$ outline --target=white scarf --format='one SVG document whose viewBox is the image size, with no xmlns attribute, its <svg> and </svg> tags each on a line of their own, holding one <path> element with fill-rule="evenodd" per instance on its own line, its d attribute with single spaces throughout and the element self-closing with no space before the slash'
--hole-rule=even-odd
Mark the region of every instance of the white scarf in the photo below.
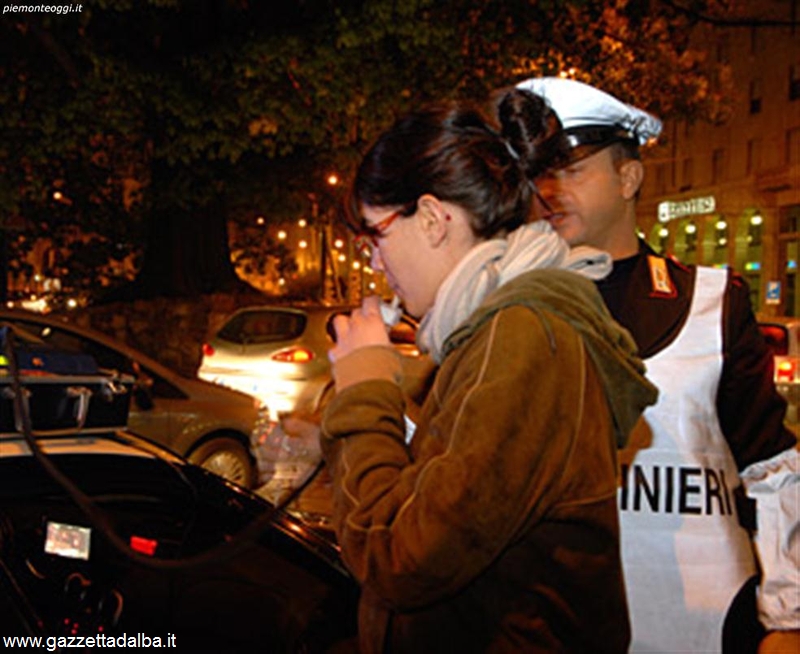
<svg viewBox="0 0 800 654">
<path fill-rule="evenodd" d="M 417 335 L 417 341 L 421 349 L 428 352 L 437 363 L 441 363 L 442 348 L 449 335 L 478 308 L 488 294 L 526 271 L 545 268 L 557 268 L 570 270 L 594 280 L 607 276 L 612 269 L 612 259 L 608 253 L 586 246 L 572 248 L 553 230 L 548 222 L 540 220 L 522 226 L 504 237 L 484 241 L 473 247 L 448 275 L 438 290 L 433 307 L 424 316 Z"/>
</svg>

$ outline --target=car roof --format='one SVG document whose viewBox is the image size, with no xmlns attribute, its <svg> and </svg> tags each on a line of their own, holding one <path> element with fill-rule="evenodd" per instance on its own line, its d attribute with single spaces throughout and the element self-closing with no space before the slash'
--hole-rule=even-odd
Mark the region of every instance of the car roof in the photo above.
<svg viewBox="0 0 800 654">
<path fill-rule="evenodd" d="M 65 330 L 80 336 L 94 340 L 112 349 L 122 352 L 152 368 L 160 374 L 164 371 L 166 376 L 183 376 L 139 350 L 123 342 L 93 328 L 80 325 L 69 321 L 63 316 L 36 313 L 22 309 L 0 309 L 0 322 L 4 320 L 22 320 Z"/>
<path fill-rule="evenodd" d="M 294 303 L 292 304 L 271 304 L 253 305 L 242 307 L 225 317 L 223 324 L 229 322 L 234 316 L 261 311 L 280 311 L 313 314 L 332 314 L 345 312 L 348 313 L 358 308 L 359 305 L 349 304 L 326 305 Z M 416 328 L 420 322 L 410 315 L 403 313 L 402 320 L 409 325 Z"/>
<path fill-rule="evenodd" d="M 118 339 L 90 327 L 86 327 L 69 321 L 63 316 L 51 314 L 43 314 L 20 309 L 0 309 L 0 324 L 4 321 L 23 320 L 64 330 L 80 337 L 91 339 L 104 346 L 134 360 L 145 368 L 171 382 L 190 396 L 200 392 L 221 397 L 238 397 L 240 401 L 252 401 L 251 397 L 239 391 L 201 379 L 185 375 L 163 364 L 141 351 Z"/>
<path fill-rule="evenodd" d="M 254 305 L 238 308 L 232 315 L 251 312 L 264 311 L 280 311 L 304 313 L 327 313 L 348 312 L 358 308 L 354 305 L 338 305 L 298 304 L 285 305 L 277 304 L 269 304 L 265 305 Z"/>
</svg>

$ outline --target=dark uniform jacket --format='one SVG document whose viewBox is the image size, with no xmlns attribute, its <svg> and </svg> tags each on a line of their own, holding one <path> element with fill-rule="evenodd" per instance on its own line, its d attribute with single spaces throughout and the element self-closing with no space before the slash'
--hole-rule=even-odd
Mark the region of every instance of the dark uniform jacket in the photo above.
<svg viewBox="0 0 800 654">
<path fill-rule="evenodd" d="M 795 436 L 783 425 L 787 403 L 776 391 L 774 383 L 774 359 L 759 330 L 750 302 L 748 285 L 740 276 L 731 273 L 725 293 L 723 312 L 723 367 L 717 398 L 717 408 L 720 424 L 740 472 L 752 463 L 765 460 L 795 445 Z M 664 258 L 674 293 L 654 292 L 647 255 L 655 256 L 655 252 L 642 242 L 638 253 L 630 258 L 614 262 L 613 273 L 598 283 L 598 288 L 614 318 L 630 331 L 639 349 L 640 356 L 646 360 L 665 348 L 677 337 L 687 318 L 693 294 L 696 269 L 669 258 Z"/>
<path fill-rule="evenodd" d="M 774 383 L 774 358 L 761 335 L 751 307 L 748 286 L 740 276 L 730 273 L 724 295 L 722 319 L 723 364 L 716 400 L 716 408 L 720 426 L 740 473 L 751 464 L 768 459 L 796 445 L 796 438 L 784 425 L 786 402 L 777 392 Z M 659 278 L 657 270 L 653 272 L 648 258 L 657 255 L 642 241 L 636 256 L 614 262 L 612 274 L 596 284 L 610 311 L 617 321 L 630 331 L 645 362 L 671 344 L 680 333 L 688 317 L 694 292 L 696 267 L 684 265 L 672 258 L 659 257 L 658 269 L 667 273 Z M 757 620 L 754 590 L 758 581 L 754 577 L 743 587 L 729 609 L 722 633 L 723 651 L 755 651 L 764 632 Z M 756 526 L 755 505 L 740 493 L 737 498 L 737 512 L 742 525 L 752 531 Z"/>
</svg>

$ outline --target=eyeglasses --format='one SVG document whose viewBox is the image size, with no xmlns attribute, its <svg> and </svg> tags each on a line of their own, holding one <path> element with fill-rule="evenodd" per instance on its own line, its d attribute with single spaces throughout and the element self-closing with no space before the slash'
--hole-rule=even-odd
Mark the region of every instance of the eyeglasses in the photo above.
<svg viewBox="0 0 800 654">
<path fill-rule="evenodd" d="M 390 215 L 374 224 L 367 223 L 366 219 L 362 218 L 354 239 L 354 243 L 356 247 L 364 256 L 371 256 L 371 250 L 378 247 L 378 240 L 384 236 L 386 231 L 397 218 L 408 215 L 405 207 L 390 214 Z"/>
</svg>

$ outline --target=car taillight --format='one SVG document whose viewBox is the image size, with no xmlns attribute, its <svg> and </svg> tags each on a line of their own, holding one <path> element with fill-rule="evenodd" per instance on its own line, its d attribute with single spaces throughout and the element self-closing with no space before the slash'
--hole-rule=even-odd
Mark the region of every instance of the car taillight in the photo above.
<svg viewBox="0 0 800 654">
<path fill-rule="evenodd" d="M 203 343 L 202 348 L 201 348 L 203 356 L 209 357 L 213 355 L 214 355 L 215 351 L 214 347 L 208 343 Z"/>
<path fill-rule="evenodd" d="M 129 542 L 131 549 L 148 556 L 154 556 L 158 546 L 158 542 L 157 540 L 145 538 L 134 535 L 132 535 Z"/>
<path fill-rule="evenodd" d="M 292 347 L 278 352 L 271 357 L 274 361 L 294 363 L 303 363 L 310 362 L 314 357 L 314 353 L 309 349 L 301 347 Z"/>
<path fill-rule="evenodd" d="M 784 360 L 779 363 L 776 368 L 776 382 L 793 382 L 795 377 L 796 362 L 787 360 Z"/>
</svg>

